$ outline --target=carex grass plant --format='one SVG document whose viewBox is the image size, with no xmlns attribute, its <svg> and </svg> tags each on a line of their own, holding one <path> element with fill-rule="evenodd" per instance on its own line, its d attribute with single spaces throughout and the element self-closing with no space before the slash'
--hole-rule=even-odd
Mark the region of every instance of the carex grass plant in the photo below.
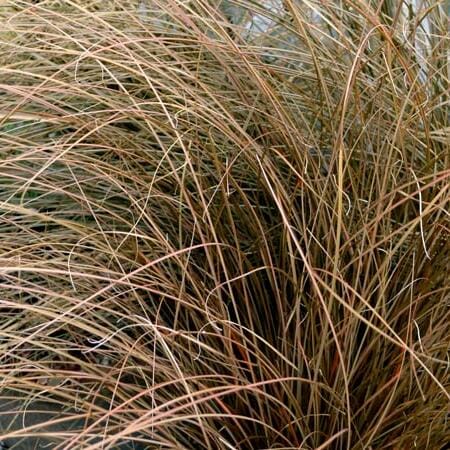
<svg viewBox="0 0 450 450">
<path fill-rule="evenodd" d="M 449 440 L 449 201 L 450 197 L 448 19 L 443 1 L 195 0 L 6 0 L 0 5 L 0 440 L 10 448 L 27 449 L 42 442 L 51 449 L 105 449 L 134 448 L 192 450 L 335 449 L 441 449 Z"/>
</svg>

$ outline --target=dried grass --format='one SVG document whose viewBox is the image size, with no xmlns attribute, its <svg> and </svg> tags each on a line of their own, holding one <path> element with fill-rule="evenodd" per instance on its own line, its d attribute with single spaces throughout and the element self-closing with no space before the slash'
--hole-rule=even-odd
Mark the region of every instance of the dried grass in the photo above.
<svg viewBox="0 0 450 450">
<path fill-rule="evenodd" d="M 403 1 L 367 2 L 303 2 L 284 0 L 281 10 L 265 9 L 263 1 L 234 1 L 232 6 L 242 13 L 238 22 L 215 1 L 17 1 L 5 1 L 0 12 L 0 325 L 1 369 L 0 404 L 15 395 L 24 411 L 33 398 L 66 411 L 73 426 L 63 432 L 7 425 L 8 412 L 0 408 L 1 437 L 7 444 L 19 436 L 54 438 L 54 449 L 117 449 L 120 441 L 151 449 L 438 449 L 450 440 L 448 423 L 449 377 L 449 207 L 448 38 L 444 4 L 425 1 L 412 5 Z M 256 19 L 266 28 L 250 32 Z M 49 429 L 60 419 L 49 418 Z"/>
</svg>

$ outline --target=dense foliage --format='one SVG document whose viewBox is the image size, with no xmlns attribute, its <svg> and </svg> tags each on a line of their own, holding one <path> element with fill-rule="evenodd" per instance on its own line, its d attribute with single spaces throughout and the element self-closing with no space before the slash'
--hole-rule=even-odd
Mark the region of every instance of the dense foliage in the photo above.
<svg viewBox="0 0 450 450">
<path fill-rule="evenodd" d="M 3 1 L 0 10 L 0 436 L 6 443 L 24 449 L 32 437 L 53 440 L 53 449 L 118 449 L 121 442 L 137 448 L 191 450 L 336 449 L 438 449 L 449 441 L 449 239 L 450 168 L 448 94 L 448 21 L 443 2 L 420 1 L 178 0 L 49 0 L 37 2 Z M 44 425 L 9 419 L 13 408 L 2 406 L 12 399 L 20 415 L 36 399 L 43 410 L 54 410 Z"/>
</svg>

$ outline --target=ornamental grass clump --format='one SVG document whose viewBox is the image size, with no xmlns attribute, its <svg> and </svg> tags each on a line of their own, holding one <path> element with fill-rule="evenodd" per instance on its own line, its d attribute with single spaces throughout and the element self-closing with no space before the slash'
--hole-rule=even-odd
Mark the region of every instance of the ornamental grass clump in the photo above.
<svg viewBox="0 0 450 450">
<path fill-rule="evenodd" d="M 10 0 L 0 5 L 0 440 L 10 448 L 95 449 L 259 450 L 268 449 L 441 449 L 449 440 L 449 237 L 450 169 L 448 95 L 448 23 L 444 3 L 395 1 L 199 0 L 48 0 L 37 2 Z"/>
</svg>

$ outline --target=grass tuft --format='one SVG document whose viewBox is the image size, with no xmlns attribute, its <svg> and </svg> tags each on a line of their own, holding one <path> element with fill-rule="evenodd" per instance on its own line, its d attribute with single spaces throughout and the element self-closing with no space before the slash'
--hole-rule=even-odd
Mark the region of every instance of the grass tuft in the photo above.
<svg viewBox="0 0 450 450">
<path fill-rule="evenodd" d="M 121 448 L 234 450 L 293 449 L 438 449 L 449 443 L 449 303 L 450 166 L 448 96 L 448 20 L 443 2 L 369 1 L 219 0 L 53 0 L 35 1 L 5 0 L 0 7 L 0 438 L 11 448 L 31 448 L 31 441 L 49 442 L 53 449 L 117 449 Z"/>
</svg>

